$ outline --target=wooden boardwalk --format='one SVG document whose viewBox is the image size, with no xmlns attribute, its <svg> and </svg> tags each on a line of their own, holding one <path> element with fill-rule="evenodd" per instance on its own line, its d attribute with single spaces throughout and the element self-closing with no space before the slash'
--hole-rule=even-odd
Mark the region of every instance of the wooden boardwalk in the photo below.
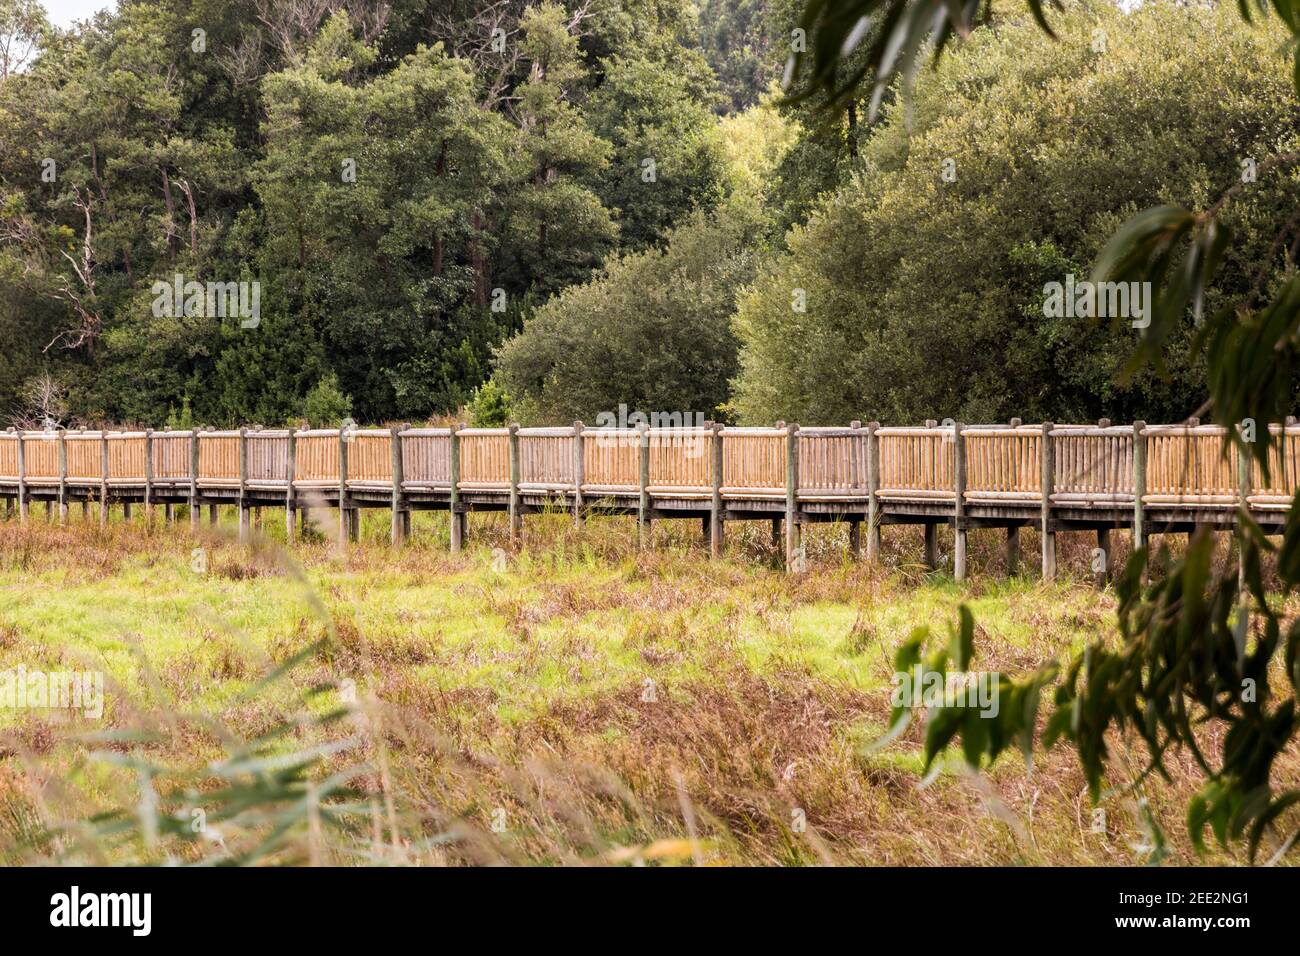
<svg viewBox="0 0 1300 956">
<path fill-rule="evenodd" d="M 1014 419 L 1009 425 L 866 426 L 737 428 L 589 429 L 583 427 L 433 428 L 114 432 L 84 431 L 0 432 L 0 494 L 7 514 L 27 521 L 32 503 L 42 502 L 63 519 L 74 501 L 106 520 L 110 506 L 188 507 L 195 527 L 205 505 L 213 521 L 219 504 L 239 507 L 241 539 L 248 539 L 252 510 L 282 507 L 291 539 L 297 517 L 310 508 L 337 508 L 340 542 L 357 537 L 359 508 L 389 508 L 395 545 L 407 538 L 413 509 L 450 511 L 450 548 L 461 548 L 470 512 L 507 511 L 516 543 L 526 514 L 563 508 L 579 520 L 593 512 L 635 515 L 643 541 L 652 519 L 701 519 L 715 557 L 721 550 L 727 521 L 768 520 L 783 537 L 787 566 L 799 565 L 801 524 L 822 521 L 846 521 L 854 554 L 859 553 L 865 524 L 867 558 L 876 558 L 884 525 L 923 524 L 929 565 L 936 562 L 938 525 L 954 528 L 953 575 L 965 578 L 967 532 L 976 528 L 1006 528 L 1009 565 L 1016 566 L 1019 528 L 1032 525 L 1042 532 L 1042 574 L 1050 579 L 1056 572 L 1056 534 L 1063 531 L 1094 531 L 1107 556 L 1112 529 L 1131 528 L 1139 544 L 1148 533 L 1231 527 L 1242 504 L 1269 533 L 1279 531 L 1299 481 L 1295 420 L 1271 428 L 1278 438 L 1267 484 L 1226 442 L 1223 428 L 1197 425 L 1024 425 Z"/>
</svg>

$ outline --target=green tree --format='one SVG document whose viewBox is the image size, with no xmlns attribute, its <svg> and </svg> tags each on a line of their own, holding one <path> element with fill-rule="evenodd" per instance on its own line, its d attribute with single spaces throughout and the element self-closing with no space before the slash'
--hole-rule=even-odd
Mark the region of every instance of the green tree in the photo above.
<svg viewBox="0 0 1300 956">
<path fill-rule="evenodd" d="M 15 347 L 38 347 L 51 364 L 80 366 L 73 402 L 81 413 L 94 417 L 122 417 L 126 406 L 150 405 L 150 413 L 137 420 L 158 423 L 177 392 L 143 398 L 135 383 L 151 386 L 168 377 L 174 384 L 211 366 L 201 343 L 190 353 L 197 365 L 175 353 L 167 357 L 182 363 L 166 369 L 144 369 L 135 364 L 152 342 L 138 296 L 155 278 L 181 272 L 194 279 L 226 271 L 223 238 L 246 184 L 235 131 L 239 112 L 232 84 L 215 57 L 196 56 L 191 48 L 191 18 L 202 14 L 215 42 L 245 10 L 239 3 L 208 9 L 200 3 L 134 3 L 79 33 L 50 34 L 39 60 L 0 83 L 0 258 L 11 263 L 11 295 L 56 306 L 61 321 L 37 342 L 26 341 Z M 140 373 L 112 374 L 109 369 L 130 364 Z"/>
<path fill-rule="evenodd" d="M 197 397 L 196 418 L 230 427 L 252 422 L 267 425 L 288 423 L 301 413 L 307 395 L 318 381 L 335 377 L 326 350 L 314 330 L 296 316 L 265 315 L 256 331 L 236 327 L 221 330 L 222 343 L 211 378 L 196 382 L 187 382 L 186 386 Z"/>
<path fill-rule="evenodd" d="M 14 72 L 14 43 L 39 34 L 26 0 L 10 0 L 0 21 L 0 45 L 11 64 L 0 84 L 0 325 L 6 331 L 0 400 L 37 371 L 70 368 L 75 414 L 159 425 L 188 396 L 195 414 L 213 422 L 257 408 L 260 419 L 296 406 L 316 377 L 251 374 L 281 348 L 214 316 L 153 316 L 150 289 L 159 280 L 260 281 L 264 307 L 287 336 L 284 355 L 307 354 L 335 372 L 364 419 L 417 418 L 461 406 L 491 371 L 492 350 L 540 300 L 590 275 L 611 251 L 661 243 L 666 230 L 720 198 L 719 168 L 708 136 L 715 81 L 697 45 L 698 26 L 691 0 L 574 0 L 562 4 L 500 3 L 263 3 L 258 0 L 135 0 L 69 31 L 45 32 L 38 57 Z M 660 160 L 659 189 L 638 192 L 641 156 L 650 151 Z M 294 394 L 260 395 L 248 390 L 292 384 Z"/>
<path fill-rule="evenodd" d="M 378 419 L 453 407 L 466 398 L 500 333 L 483 332 L 488 294 L 482 220 L 507 177 L 509 128 L 499 115 L 478 109 L 474 79 L 464 63 L 446 56 L 441 47 L 419 48 L 391 71 L 366 82 L 358 71 L 372 60 L 375 52 L 355 38 L 344 15 L 338 14 L 325 25 L 302 66 L 266 78 L 268 152 L 256 175 L 266 223 L 265 270 L 276 277 L 276 294 L 313 327 L 362 417 Z M 465 346 L 479 358 L 466 363 L 455 356 Z"/>
<path fill-rule="evenodd" d="M 337 427 L 350 415 L 352 407 L 351 399 L 341 391 L 337 376 L 330 372 L 308 391 L 302 402 L 301 413 L 311 426 L 316 428 Z"/>
<path fill-rule="evenodd" d="M 569 288 L 543 305 L 526 321 L 523 331 L 504 345 L 499 354 L 497 376 L 514 401 L 514 412 L 523 421 L 593 420 L 601 412 L 615 412 L 621 403 L 644 412 L 694 412 L 717 418 L 727 399 L 728 381 L 736 372 L 737 345 L 729 321 L 739 290 L 753 278 L 770 225 L 762 212 L 769 175 L 796 132 L 767 106 L 751 110 L 725 123 L 719 149 L 727 158 L 729 198 L 711 213 L 700 211 L 669 233 L 664 248 L 611 257 L 591 282 Z"/>
<path fill-rule="evenodd" d="M 1189 315 L 1172 332 L 1166 377 L 1148 371 L 1125 383 L 1118 380 L 1137 339 L 1131 327 L 1044 315 L 1043 286 L 1073 273 L 1080 278 L 1124 213 L 1158 202 L 1192 201 L 1228 187 L 1241 173 L 1241 159 L 1294 143 L 1297 113 L 1269 34 L 1230 28 L 1233 16 L 1160 6 L 1128 14 L 1085 12 L 1056 20 L 1056 43 L 1028 23 L 982 28 L 919 80 L 911 101 L 886 108 L 882 126 L 864 147 L 860 169 L 789 239 L 790 253 L 771 262 L 739 307 L 736 324 L 744 346 L 734 402 L 744 420 L 828 423 L 852 420 L 915 421 L 933 417 L 995 422 L 1014 416 L 1059 420 L 1177 420 L 1193 412 L 1205 387 L 1205 366 L 1189 347 L 1197 328 Z M 1207 308 L 1248 288 L 1297 189 L 1288 179 L 1262 181 L 1235 212 L 1242 244 L 1225 262 Z M 1098 29 L 1108 37 L 1104 56 L 1092 48 Z M 1134 136 L 1132 128 L 1160 128 L 1160 136 Z M 1163 64 L 1157 76 L 1145 76 L 1152 58 Z M 1244 91 L 1240 98 L 1224 99 L 1223 88 Z"/>
<path fill-rule="evenodd" d="M 706 104 L 693 98 L 688 79 L 668 65 L 645 59 L 614 58 L 605 62 L 605 79 L 587 106 L 595 132 L 613 146 L 612 159 L 601 178 L 600 191 L 604 202 L 618 212 L 622 250 L 637 251 L 659 242 L 669 229 L 693 210 L 710 208 L 720 199 L 723 174 L 713 119 Z"/>
<path fill-rule="evenodd" d="M 704 0 L 700 4 L 700 23 L 701 45 L 710 65 L 716 74 L 725 97 L 723 108 L 736 113 L 756 104 L 778 74 L 770 62 L 767 5 L 763 0 Z"/>
<path fill-rule="evenodd" d="M 44 9 L 37 0 L 0 0 L 0 81 L 4 81 L 33 60 L 39 53 L 39 48 L 50 28 Z"/>
<path fill-rule="evenodd" d="M 512 414 L 512 405 L 510 397 L 494 379 L 490 379 L 476 390 L 470 408 L 472 427 L 502 427 L 510 421 Z"/>
<path fill-rule="evenodd" d="M 506 249 L 527 287 L 549 294 L 587 276 L 616 240 L 618 228 L 594 188 L 600 174 L 608 167 L 612 146 L 596 134 L 574 101 L 586 75 L 577 40 L 568 27 L 562 6 L 550 2 L 528 9 L 521 21 L 524 54 L 531 65 L 527 80 L 517 87 L 519 126 L 516 149 L 525 178 L 516 188 L 507 213 Z"/>
</svg>

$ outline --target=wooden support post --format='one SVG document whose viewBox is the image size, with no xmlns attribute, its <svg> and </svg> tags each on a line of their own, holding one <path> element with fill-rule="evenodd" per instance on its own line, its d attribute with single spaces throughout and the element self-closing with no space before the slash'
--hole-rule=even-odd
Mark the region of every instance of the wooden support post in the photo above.
<svg viewBox="0 0 1300 956">
<path fill-rule="evenodd" d="M 68 467 L 66 433 L 60 429 L 57 433 L 57 444 L 59 479 L 58 492 L 58 504 L 59 524 L 63 525 L 67 523 L 68 513 L 67 485 Z"/>
<path fill-rule="evenodd" d="M 219 514 L 218 505 L 214 503 L 208 505 L 209 524 L 214 526 L 218 524 Z"/>
<path fill-rule="evenodd" d="M 874 563 L 879 561 L 881 541 L 881 521 L 879 495 L 880 471 L 879 437 L 877 433 L 880 427 L 879 422 L 872 421 L 867 428 L 867 479 L 868 499 L 866 556 L 868 561 Z"/>
<path fill-rule="evenodd" d="M 198 428 L 191 428 L 188 444 L 189 460 L 189 513 L 191 532 L 196 534 L 200 528 L 201 510 L 198 479 L 200 468 Z"/>
<path fill-rule="evenodd" d="M 25 446 L 23 432 L 19 431 L 18 436 L 17 456 L 18 464 L 18 506 L 20 523 L 25 524 L 29 521 L 30 508 L 26 486 L 26 469 Z"/>
<path fill-rule="evenodd" d="M 406 499 L 403 488 L 404 474 L 404 467 L 402 451 L 402 432 L 410 426 L 406 424 L 392 428 L 390 432 L 392 484 L 391 513 L 391 544 L 395 547 L 401 547 L 405 542 L 406 527 L 404 521 L 407 511 Z"/>
<path fill-rule="evenodd" d="M 520 546 L 522 536 L 522 506 L 520 492 L 521 470 L 519 428 L 518 423 L 510 423 L 508 427 L 509 469 L 510 492 L 509 497 L 509 524 L 510 543 L 513 548 Z"/>
<path fill-rule="evenodd" d="M 1291 463 L 1291 454 L 1289 429 L 1297 425 L 1297 416 L 1286 416 L 1278 437 L 1278 447 L 1280 463 L 1279 471 L 1283 482 L 1283 487 L 1291 488 L 1300 483 L 1300 476 L 1296 476 L 1296 470 Z"/>
<path fill-rule="evenodd" d="M 954 580 L 960 582 L 965 580 L 967 575 L 967 530 L 964 517 L 964 499 L 967 475 L 965 438 L 962 432 L 964 426 L 960 423 L 955 423 L 952 427 L 954 447 L 954 557 L 953 566 Z"/>
<path fill-rule="evenodd" d="M 926 568 L 931 571 L 936 570 L 938 566 L 938 542 L 937 538 L 938 524 L 928 521 L 924 526 L 924 563 Z"/>
<path fill-rule="evenodd" d="M 1005 563 L 1008 577 L 1018 576 L 1020 569 L 1020 546 L 1019 525 L 1006 528 L 1005 549 Z M 1019 429 L 1024 421 L 1018 417 L 1012 417 L 1008 424 L 1011 429 Z"/>
<path fill-rule="evenodd" d="M 297 427 L 290 425 L 287 438 L 286 458 L 285 528 L 286 534 L 286 543 L 291 543 L 295 540 L 297 503 L 295 490 Z"/>
<path fill-rule="evenodd" d="M 806 567 L 801 547 L 797 497 L 799 484 L 798 424 L 789 424 L 786 429 L 786 496 L 785 519 L 785 559 L 787 572 L 803 572 Z"/>
<path fill-rule="evenodd" d="M 338 496 L 338 519 L 337 542 L 340 549 L 345 548 L 349 537 L 350 527 L 350 521 L 347 508 L 347 482 L 349 447 L 348 428 L 339 428 L 338 447 L 338 469 L 339 473 Z"/>
<path fill-rule="evenodd" d="M 779 554 L 783 552 L 783 519 L 779 517 L 775 517 L 771 519 L 770 535 L 770 545 L 773 550 Z M 774 427 L 783 432 L 787 423 L 783 421 L 778 421 Z"/>
<path fill-rule="evenodd" d="M 1042 544 L 1041 551 L 1042 579 L 1051 581 L 1056 575 L 1057 565 L 1056 532 L 1052 524 L 1051 513 L 1051 497 L 1053 493 L 1055 464 L 1054 446 L 1051 435 L 1054 423 L 1045 421 L 1042 426 L 1040 459 L 1041 515 L 1040 519 Z"/>
<path fill-rule="evenodd" d="M 1101 553 L 1101 569 L 1094 573 L 1094 583 L 1100 589 L 1104 589 L 1112 574 L 1111 569 L 1112 565 L 1111 536 L 1109 528 L 1097 528 L 1097 547 Z"/>
<path fill-rule="evenodd" d="M 122 502 L 123 508 L 123 518 L 125 522 L 130 522 L 132 514 L 132 502 L 126 500 Z"/>
<path fill-rule="evenodd" d="M 240 544 L 246 544 L 251 540 L 250 517 L 250 510 L 246 499 L 247 491 L 248 460 L 247 437 L 247 429 L 241 428 L 238 432 L 238 510 L 239 514 L 238 527 L 238 540 Z"/>
<path fill-rule="evenodd" d="M 573 445 L 573 464 L 574 486 L 573 513 L 576 525 L 582 525 L 584 504 L 582 487 L 585 481 L 584 431 L 585 427 L 583 421 L 575 421 L 573 425 L 574 434 Z"/>
<path fill-rule="evenodd" d="M 710 443 L 711 467 L 711 493 L 709 523 L 710 558 L 717 559 L 721 557 L 724 546 L 724 516 L 722 492 L 724 472 L 724 426 L 720 423 L 714 423 L 711 428 Z"/>
<path fill-rule="evenodd" d="M 1010 526 L 1006 529 L 1005 548 L 1005 561 L 1008 578 L 1019 575 L 1020 553 L 1019 526 Z M 1011 429 L 1019 429 L 1024 421 L 1018 417 L 1012 417 L 1008 423 Z"/>
<path fill-rule="evenodd" d="M 164 510 L 165 522 L 169 525 L 174 523 L 175 519 L 175 507 L 173 503 L 169 502 L 164 504 Z"/>
<path fill-rule="evenodd" d="M 637 535 L 638 547 L 648 547 L 650 540 L 650 498 L 649 494 L 650 456 L 649 429 L 646 424 L 639 424 L 637 428 L 639 457 L 639 492 L 637 522 Z"/>
<path fill-rule="evenodd" d="M 1133 494 L 1134 498 L 1133 539 L 1134 550 L 1138 550 L 1146 546 L 1146 535 L 1144 525 L 1144 505 L 1143 501 L 1146 491 L 1147 438 L 1145 434 L 1146 422 L 1140 421 L 1133 424 Z"/>
<path fill-rule="evenodd" d="M 849 485 L 856 496 L 858 489 L 866 487 L 866 469 L 865 464 L 866 452 L 862 442 L 862 421 L 852 420 L 849 427 L 853 434 L 849 446 Z M 857 561 L 861 556 L 860 519 L 851 514 L 848 519 L 849 526 L 848 537 L 848 551 L 850 559 Z"/>
<path fill-rule="evenodd" d="M 459 510 L 460 452 L 459 424 L 453 424 L 450 429 L 449 444 L 450 495 L 449 500 L 449 546 L 452 553 L 459 552 L 463 546 L 465 527 L 465 519 Z"/>
<path fill-rule="evenodd" d="M 1244 659 L 1250 616 L 1250 596 L 1247 588 L 1244 546 L 1246 535 L 1241 523 L 1249 514 L 1249 497 L 1251 493 L 1251 464 L 1249 455 L 1245 453 L 1244 446 L 1237 447 L 1239 493 L 1241 513 L 1236 521 L 1238 565 L 1237 572 L 1238 600 L 1238 614 L 1234 624 L 1234 635 L 1239 662 Z M 1285 446 L 1279 460 L 1286 462 Z M 1241 430 L 1239 426 L 1238 431 L 1239 438 Z"/>
<path fill-rule="evenodd" d="M 83 520 L 89 521 L 89 509 L 92 491 L 87 487 L 82 489 L 81 508 Z M 84 426 L 78 428 L 79 437 L 83 442 L 86 429 Z"/>
<path fill-rule="evenodd" d="M 11 498 L 6 498 L 6 519 L 12 518 L 16 506 L 18 494 L 15 490 L 15 495 Z M 6 431 L 6 434 L 12 437 L 16 434 L 16 430 L 13 426 L 9 426 Z M 21 435 L 16 438 L 17 446 L 21 446 Z"/>
<path fill-rule="evenodd" d="M 102 528 L 107 526 L 109 517 L 109 495 L 110 455 L 109 442 L 106 431 L 101 431 L 101 473 L 99 522 Z"/>
<path fill-rule="evenodd" d="M 147 429 L 144 436 L 145 453 L 144 504 L 146 528 L 151 528 L 154 520 L 153 485 L 154 464 L 153 433 L 152 429 Z"/>
</svg>

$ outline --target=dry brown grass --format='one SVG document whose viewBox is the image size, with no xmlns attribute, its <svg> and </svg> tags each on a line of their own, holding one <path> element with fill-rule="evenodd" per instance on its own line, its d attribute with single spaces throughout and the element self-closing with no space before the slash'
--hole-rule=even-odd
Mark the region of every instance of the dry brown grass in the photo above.
<svg viewBox="0 0 1300 956">
<path fill-rule="evenodd" d="M 354 681 L 361 699 L 352 717 L 330 725 L 301 721 L 284 740 L 289 749 L 357 738 L 346 750 L 327 756 L 315 774 L 351 773 L 365 809 L 360 825 L 320 839 L 298 833 L 292 861 L 457 863 L 618 862 L 933 864 L 1106 864 L 1139 862 L 1144 828 L 1137 800 L 1146 799 L 1176 862 L 1197 862 L 1181 820 L 1202 776 L 1185 753 L 1169 760 L 1172 779 L 1105 795 L 1098 824 L 1074 756 L 1064 747 L 1037 756 L 1032 770 L 1012 758 L 977 776 L 954 763 L 924 788 L 917 727 L 880 753 L 867 748 L 887 722 L 889 658 L 911 625 L 945 626 L 962 600 L 976 607 L 980 669 L 1024 671 L 1093 637 L 1113 640 L 1114 597 L 1086 587 L 1089 540 L 1064 542 L 1061 564 L 1073 578 L 1053 587 L 999 581 L 1000 543 L 991 535 L 974 536 L 975 579 L 963 588 L 920 571 L 920 533 L 888 531 L 883 568 L 845 562 L 842 528 L 818 528 L 810 534 L 813 572 L 799 577 L 773 571 L 765 526 L 733 532 L 729 560 L 709 563 L 694 526 L 656 529 L 656 550 L 636 553 L 627 521 L 595 521 L 579 532 L 559 517 L 530 520 L 528 547 L 497 573 L 492 551 L 508 544 L 502 522 L 477 522 L 473 548 L 451 557 L 422 519 L 414 545 L 397 554 L 378 544 L 383 528 L 368 527 L 368 542 L 341 555 L 324 540 L 296 547 L 290 559 L 271 541 L 246 551 L 206 527 L 197 542 L 183 528 L 0 526 L 0 668 L 22 661 L 75 663 L 103 653 L 115 697 L 104 723 L 109 730 L 157 732 L 153 743 L 116 746 L 172 766 L 201 767 L 228 749 L 230 735 L 251 740 L 304 711 L 297 697 L 314 685 Z M 21 718 L 0 734 L 0 858 L 45 860 L 53 851 L 31 822 L 77 819 L 139 798 L 132 775 L 91 767 L 84 725 L 57 717 Z M 308 645 L 328 637 L 328 645 L 290 674 L 287 686 L 244 698 L 236 693 Z M 1110 782 L 1118 787 L 1134 779 L 1144 754 L 1117 737 Z M 1279 784 L 1300 782 L 1300 757 L 1293 748 L 1278 765 Z M 208 575 L 188 571 L 194 546 L 208 548 Z M 107 860 L 154 859 L 159 851 L 115 849 Z M 1241 862 L 1235 849 L 1211 853 L 1210 862 Z M 168 850 L 189 859 L 201 849 L 183 845 Z M 1204 741 L 1212 750 L 1220 729 L 1209 727 Z"/>
</svg>

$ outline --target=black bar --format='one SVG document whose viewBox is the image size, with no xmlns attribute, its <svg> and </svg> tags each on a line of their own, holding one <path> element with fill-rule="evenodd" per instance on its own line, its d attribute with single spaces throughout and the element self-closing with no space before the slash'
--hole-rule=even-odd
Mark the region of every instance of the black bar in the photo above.
<svg viewBox="0 0 1300 956">
<path fill-rule="evenodd" d="M 368 944 L 422 930 L 449 941 L 470 932 L 479 945 L 581 943 L 601 945 L 650 936 L 665 944 L 689 937 L 694 947 L 713 937 L 733 948 L 743 939 L 769 942 L 772 934 L 826 940 L 858 936 L 865 951 L 881 935 L 922 952 L 944 939 L 1016 946 L 1068 939 L 1072 945 L 1100 938 L 1185 941 L 1193 935 L 1220 943 L 1266 933 L 1277 939 L 1290 938 L 1297 880 L 1288 868 L 1188 868 L 821 869 L 800 871 L 706 868 L 651 873 L 646 869 L 611 873 L 596 867 L 565 869 L 348 868 L 344 869 L 0 869 L 0 903 L 8 940 L 79 933 L 130 944 L 147 939 L 171 946 L 287 943 Z M 149 936 L 137 937 L 131 927 L 53 927 L 51 916 L 69 911 L 73 885 L 84 909 L 88 894 L 149 893 Z M 1248 925 L 1221 925 L 1222 920 L 1246 920 Z M 1134 918 L 1154 925 L 1119 925 Z M 1209 927 L 1185 923 L 1209 919 Z"/>
</svg>

